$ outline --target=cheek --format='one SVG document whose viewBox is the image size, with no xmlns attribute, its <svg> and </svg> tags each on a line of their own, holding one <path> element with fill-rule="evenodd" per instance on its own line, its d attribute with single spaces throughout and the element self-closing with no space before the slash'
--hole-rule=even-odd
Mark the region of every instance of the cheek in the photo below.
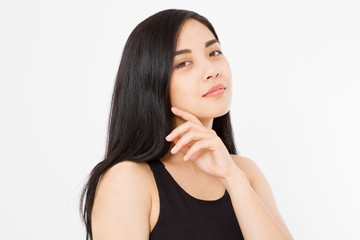
<svg viewBox="0 0 360 240">
<path fill-rule="evenodd" d="M 222 70 L 223 68 L 223 75 L 224 79 L 227 83 L 227 84 L 230 89 L 228 90 L 231 90 L 232 86 L 232 75 L 230 66 L 227 61 L 223 64 Z"/>
<path fill-rule="evenodd" d="M 227 60 L 225 58 L 225 60 L 222 65 L 223 71 L 226 76 L 229 80 L 230 82 L 231 80 L 231 74 L 232 76 L 231 71 L 231 69 L 229 64 Z"/>
<path fill-rule="evenodd" d="M 189 103 L 194 102 L 195 98 L 200 94 L 197 91 L 198 89 L 195 83 L 196 82 L 188 73 L 185 77 L 185 74 L 177 74 L 172 77 L 170 81 L 170 99 L 172 106 L 176 106 L 180 108 L 182 106 L 189 105 Z"/>
<path fill-rule="evenodd" d="M 187 99 L 191 96 L 192 88 L 188 82 L 184 81 L 180 83 L 178 82 L 173 82 L 170 87 L 170 98 L 173 106 L 174 105 L 178 105 L 179 102 Z"/>
</svg>

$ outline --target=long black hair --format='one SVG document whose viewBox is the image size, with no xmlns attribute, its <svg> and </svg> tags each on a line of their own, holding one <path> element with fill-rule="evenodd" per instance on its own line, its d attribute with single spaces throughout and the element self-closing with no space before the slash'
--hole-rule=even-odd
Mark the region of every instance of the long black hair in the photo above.
<svg viewBox="0 0 360 240">
<path fill-rule="evenodd" d="M 80 211 L 86 227 L 86 239 L 92 239 L 91 217 L 96 188 L 100 177 L 112 166 L 124 160 L 129 160 L 139 162 L 147 162 L 162 158 L 168 151 L 171 144 L 164 139 L 173 129 L 172 114 L 169 93 L 169 85 L 178 36 L 185 21 L 190 18 L 197 20 L 206 26 L 213 34 L 218 41 L 219 39 L 211 23 L 204 17 L 192 11 L 173 9 L 169 9 L 157 13 L 142 21 L 131 33 L 125 45 L 115 82 L 108 125 L 107 145 L 104 159 L 93 168 L 82 191 L 80 199 Z M 222 116 L 214 118 L 212 127 L 223 142 L 230 154 L 237 154 L 230 118 L 230 111 Z"/>
</svg>

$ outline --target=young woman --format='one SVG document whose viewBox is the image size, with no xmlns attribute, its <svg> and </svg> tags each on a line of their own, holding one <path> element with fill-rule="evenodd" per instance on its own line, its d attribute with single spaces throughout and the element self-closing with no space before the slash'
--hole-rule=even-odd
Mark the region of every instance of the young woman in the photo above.
<svg viewBox="0 0 360 240">
<path fill-rule="evenodd" d="M 81 208 L 87 231 L 87 239 L 104 240 L 118 239 L 151 240 L 231 239 L 293 239 L 277 208 L 269 185 L 263 174 L 252 160 L 238 155 L 234 142 L 229 111 L 233 92 L 230 67 L 221 49 L 219 39 L 212 25 L 203 16 L 191 11 L 171 9 L 159 12 L 143 21 L 133 30 L 125 45 L 114 88 L 109 125 L 107 151 L 104 160 L 95 166 L 83 191 L 81 199 Z"/>
</svg>

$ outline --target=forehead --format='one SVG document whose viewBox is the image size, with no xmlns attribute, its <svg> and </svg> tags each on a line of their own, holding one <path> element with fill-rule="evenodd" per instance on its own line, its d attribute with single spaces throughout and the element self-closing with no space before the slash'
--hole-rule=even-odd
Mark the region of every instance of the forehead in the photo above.
<svg viewBox="0 0 360 240">
<path fill-rule="evenodd" d="M 192 47 L 190 46 L 196 46 L 200 44 L 204 47 L 204 43 L 210 40 L 215 38 L 211 31 L 203 24 L 198 21 L 194 19 L 188 19 L 184 24 L 179 35 L 179 38 L 177 44 L 177 50 L 181 49 L 190 48 Z"/>
</svg>

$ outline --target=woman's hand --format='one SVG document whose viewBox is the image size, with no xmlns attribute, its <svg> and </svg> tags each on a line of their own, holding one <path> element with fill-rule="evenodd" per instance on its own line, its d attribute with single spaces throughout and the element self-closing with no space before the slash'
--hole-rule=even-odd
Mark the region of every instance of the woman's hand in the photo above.
<svg viewBox="0 0 360 240">
<path fill-rule="evenodd" d="M 236 171 L 240 170 L 234 162 L 222 140 L 217 135 L 215 131 L 204 126 L 197 117 L 190 113 L 174 107 L 170 108 L 174 114 L 187 121 L 175 128 L 166 138 L 167 141 L 174 141 L 175 146 L 171 151 L 172 154 L 177 154 L 181 149 L 185 154 L 184 161 L 192 160 L 199 169 L 211 175 L 221 178 L 228 178 Z M 191 146 L 188 144 L 192 141 L 196 142 Z"/>
</svg>

